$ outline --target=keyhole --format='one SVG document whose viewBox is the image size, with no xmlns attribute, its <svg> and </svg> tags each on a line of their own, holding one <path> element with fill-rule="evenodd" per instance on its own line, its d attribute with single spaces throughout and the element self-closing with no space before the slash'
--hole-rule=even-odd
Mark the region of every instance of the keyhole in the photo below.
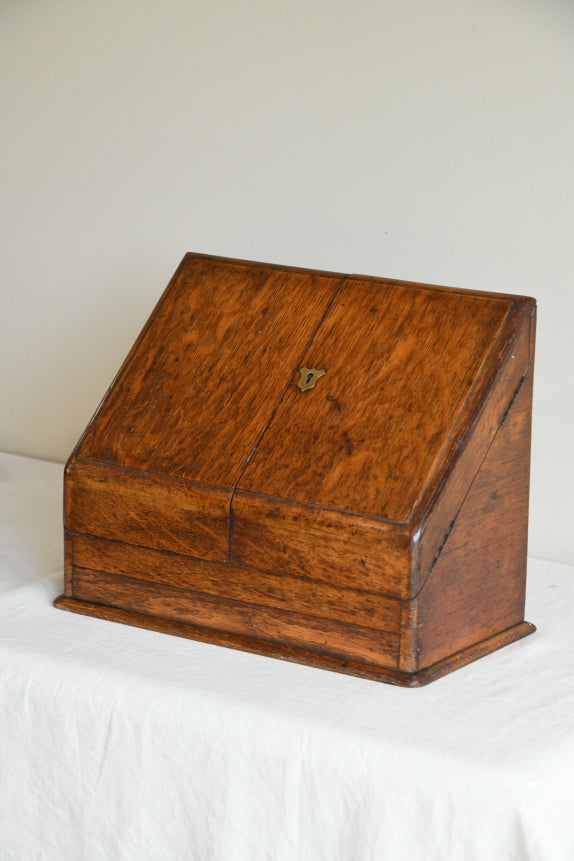
<svg viewBox="0 0 574 861">
<path fill-rule="evenodd" d="M 301 391 L 305 391 L 314 388 L 317 380 L 325 374 L 325 370 L 318 370 L 314 368 L 308 368 L 306 365 L 299 369 L 301 375 L 297 385 Z"/>
</svg>

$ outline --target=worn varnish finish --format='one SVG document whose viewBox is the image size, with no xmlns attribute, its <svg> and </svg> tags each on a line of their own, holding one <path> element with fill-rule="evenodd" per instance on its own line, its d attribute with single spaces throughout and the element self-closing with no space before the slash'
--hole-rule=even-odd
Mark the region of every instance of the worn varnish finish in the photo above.
<svg viewBox="0 0 574 861">
<path fill-rule="evenodd" d="M 137 580 L 158 583 L 158 571 L 161 571 L 161 583 L 182 589 L 245 602 L 251 605 L 267 606 L 282 610 L 293 610 L 293 597 L 296 593 L 300 609 L 319 618 L 347 622 L 351 619 L 358 626 L 399 634 L 400 610 L 396 601 L 389 599 L 374 600 L 370 593 L 357 589 L 344 589 L 321 582 L 284 573 L 274 574 L 258 571 L 255 577 L 252 569 L 234 565 L 216 564 L 171 553 L 140 548 L 138 555 Z M 132 548 L 122 542 L 113 542 L 91 536 L 74 534 L 73 539 L 77 554 L 86 568 L 92 570 L 104 570 L 113 575 L 134 577 Z"/>
<path fill-rule="evenodd" d="M 253 267 L 239 263 L 219 265 L 208 259 L 197 257 L 182 264 L 101 405 L 93 429 L 85 435 L 77 451 L 78 458 L 130 467 L 153 473 L 224 488 L 232 488 L 289 381 L 284 369 L 296 367 L 327 309 L 342 277 L 261 266 Z"/>
<path fill-rule="evenodd" d="M 508 302 L 407 288 L 352 279 L 343 284 L 304 358 L 306 364 L 329 369 L 314 396 L 303 398 L 294 386 L 287 391 L 241 480 L 241 489 L 261 491 L 275 497 L 299 500 L 339 510 L 349 510 L 406 524 L 421 490 L 421 475 L 430 480 L 465 401 L 508 312 Z M 294 438 L 305 448 L 291 446 Z"/>
<path fill-rule="evenodd" d="M 70 459 L 65 479 L 66 593 L 55 604 L 66 609 L 369 678 L 411 686 L 426 683 L 534 630 L 524 619 L 524 610 L 535 302 L 530 299 L 190 255 L 187 254 Z M 307 392 L 297 387 L 302 366 L 326 371 Z"/>
</svg>

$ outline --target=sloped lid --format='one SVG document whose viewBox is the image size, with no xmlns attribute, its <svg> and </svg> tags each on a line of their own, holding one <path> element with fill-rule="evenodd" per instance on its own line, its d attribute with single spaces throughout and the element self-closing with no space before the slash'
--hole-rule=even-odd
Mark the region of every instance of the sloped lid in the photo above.
<svg viewBox="0 0 574 861">
<path fill-rule="evenodd" d="M 323 316 L 341 276 L 187 255 L 106 395 L 78 449 L 79 457 L 219 487 L 232 488 L 308 343 Z"/>
<path fill-rule="evenodd" d="M 191 556 L 226 561 L 230 552 L 230 513 L 251 497 L 268 501 L 269 506 L 303 505 L 317 513 L 337 513 L 392 528 L 411 523 L 448 460 L 508 352 L 513 297 L 438 288 L 187 254 L 79 443 L 70 461 L 83 482 L 83 496 L 66 504 L 67 528 L 143 545 L 170 548 Z M 126 473 L 122 491 L 132 518 L 107 516 L 105 536 L 89 513 L 103 489 L 110 490 L 112 470 Z M 106 471 L 93 486 L 88 463 Z M 477 448 L 468 469 L 476 470 L 483 453 Z M 311 388 L 297 385 L 305 378 L 316 384 Z M 160 505 L 162 526 L 154 530 Z M 397 568 L 397 584 L 406 575 Z"/>
<path fill-rule="evenodd" d="M 453 438 L 464 407 L 472 393 L 493 350 L 511 304 L 507 298 L 350 278 L 342 285 L 304 357 L 303 365 L 325 371 L 312 391 L 301 392 L 293 380 L 239 482 L 240 489 L 408 524 L 417 502 L 432 479 Z"/>
<path fill-rule="evenodd" d="M 71 456 L 67 469 L 65 521 L 69 530 L 151 547 L 170 549 L 195 557 L 223 561 L 228 559 L 229 507 L 235 485 L 256 444 L 326 310 L 341 276 L 187 254 Z"/>
<path fill-rule="evenodd" d="M 233 500 L 232 559 L 240 564 L 317 579 L 406 599 L 414 597 L 424 584 L 501 421 L 530 365 L 531 319 L 536 305 L 532 299 L 349 276 L 341 285 L 288 388 L 237 485 Z M 296 385 L 313 372 L 314 389 Z"/>
</svg>

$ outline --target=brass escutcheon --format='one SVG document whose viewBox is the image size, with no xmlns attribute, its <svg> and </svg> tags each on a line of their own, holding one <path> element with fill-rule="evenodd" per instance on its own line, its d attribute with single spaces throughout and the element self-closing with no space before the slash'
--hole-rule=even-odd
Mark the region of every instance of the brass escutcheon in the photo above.
<svg viewBox="0 0 574 861">
<path fill-rule="evenodd" d="M 305 366 L 300 369 L 300 378 L 297 385 L 302 392 L 314 388 L 319 378 L 326 374 L 325 370 L 312 369 Z"/>
</svg>

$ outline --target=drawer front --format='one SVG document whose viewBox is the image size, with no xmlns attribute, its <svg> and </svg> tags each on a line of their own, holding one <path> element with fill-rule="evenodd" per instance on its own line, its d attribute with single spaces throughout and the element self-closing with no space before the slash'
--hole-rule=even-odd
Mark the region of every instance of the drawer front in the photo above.
<svg viewBox="0 0 574 861">
<path fill-rule="evenodd" d="M 323 654 L 396 668 L 398 659 L 400 616 L 400 602 L 382 596 L 285 575 L 267 573 L 228 564 L 213 563 L 81 535 L 71 535 L 71 590 L 73 598 L 247 637 L 261 641 L 317 651 Z"/>
</svg>

